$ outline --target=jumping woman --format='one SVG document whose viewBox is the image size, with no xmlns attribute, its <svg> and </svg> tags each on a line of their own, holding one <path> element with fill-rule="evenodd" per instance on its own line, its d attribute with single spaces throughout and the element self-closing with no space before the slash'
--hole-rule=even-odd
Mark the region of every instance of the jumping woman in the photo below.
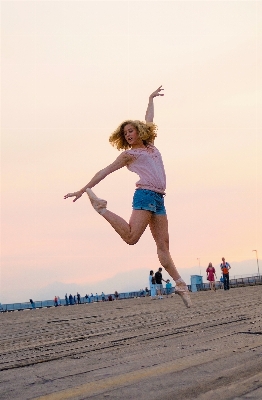
<svg viewBox="0 0 262 400">
<path fill-rule="evenodd" d="M 75 197 L 74 202 L 77 200 L 86 192 L 94 209 L 104 218 L 105 218 L 114 229 L 127 244 L 132 245 L 137 243 L 148 225 L 149 225 L 152 235 L 156 243 L 158 257 L 161 264 L 176 283 L 176 293 L 180 295 L 184 303 L 187 307 L 191 307 L 191 300 L 187 286 L 179 274 L 171 257 L 169 250 L 169 245 L 168 222 L 164 202 L 164 198 L 166 186 L 166 180 L 164 167 L 161 155 L 157 148 L 153 145 L 156 137 L 157 126 L 153 123 L 154 113 L 154 105 L 153 101 L 156 96 L 163 96 L 161 86 L 149 96 L 149 101 L 145 117 L 145 122 L 134 120 L 129 120 L 122 122 L 119 126 L 110 136 L 109 142 L 119 150 L 124 150 L 116 159 L 113 163 L 96 173 L 89 183 L 77 192 L 65 194 L 64 198 Z M 129 170 L 138 174 L 140 179 L 136 184 L 136 189 L 133 198 L 133 210 L 128 224 L 124 219 L 107 209 L 107 202 L 97 197 L 91 189 L 110 174 L 123 167 L 127 167 Z"/>
</svg>

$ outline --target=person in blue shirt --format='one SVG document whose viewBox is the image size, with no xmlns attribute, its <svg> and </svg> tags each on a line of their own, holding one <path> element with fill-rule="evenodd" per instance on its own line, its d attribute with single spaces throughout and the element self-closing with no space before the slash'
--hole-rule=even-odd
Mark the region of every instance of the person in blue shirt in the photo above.
<svg viewBox="0 0 262 400">
<path fill-rule="evenodd" d="M 221 271 L 223 275 L 224 286 L 224 290 L 229 290 L 229 269 L 231 269 L 231 267 L 229 263 L 225 261 L 225 260 L 224 256 L 222 259 L 222 263 L 220 265 Z"/>
<path fill-rule="evenodd" d="M 172 284 L 169 279 L 167 279 L 166 283 L 165 287 L 166 285 L 166 294 L 168 298 L 168 295 L 172 293 Z"/>
</svg>

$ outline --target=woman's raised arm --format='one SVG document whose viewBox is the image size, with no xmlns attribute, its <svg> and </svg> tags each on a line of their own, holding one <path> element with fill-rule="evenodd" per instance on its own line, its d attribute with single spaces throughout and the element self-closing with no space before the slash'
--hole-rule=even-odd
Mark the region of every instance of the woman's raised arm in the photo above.
<svg viewBox="0 0 262 400">
<path fill-rule="evenodd" d="M 160 96 L 164 96 L 164 94 L 159 92 L 163 91 L 162 84 L 158 89 L 153 92 L 149 97 L 149 101 L 148 106 L 146 111 L 145 120 L 147 122 L 153 122 L 154 116 L 154 105 L 153 101 L 154 97 Z"/>
<path fill-rule="evenodd" d="M 64 200 L 70 197 L 74 197 L 76 198 L 72 201 L 74 202 L 80 198 L 85 192 L 87 188 L 91 188 L 90 189 L 96 185 L 108 175 L 113 172 L 125 166 L 131 161 L 133 160 L 131 156 L 130 156 L 124 152 L 118 156 L 114 162 L 103 169 L 97 172 L 91 180 L 83 188 L 76 192 L 70 193 L 64 196 Z"/>
</svg>

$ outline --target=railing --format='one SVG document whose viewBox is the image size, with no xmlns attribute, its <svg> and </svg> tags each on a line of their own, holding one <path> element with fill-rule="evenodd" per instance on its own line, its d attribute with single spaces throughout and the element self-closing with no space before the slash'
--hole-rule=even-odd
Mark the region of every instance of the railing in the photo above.
<svg viewBox="0 0 262 400">
<path fill-rule="evenodd" d="M 235 279 L 231 279 L 229 280 L 229 284 L 230 288 L 240 287 L 257 285 L 261 285 L 262 283 L 262 276 L 260 275 L 255 275 L 257 276 L 248 277 L 244 277 Z M 209 290 L 210 288 L 210 284 L 208 283 L 201 283 L 203 284 L 198 284 L 196 285 L 197 289 L 197 291 L 202 291 Z M 216 289 L 223 289 L 223 282 L 217 281 L 216 280 L 215 285 Z"/>
<path fill-rule="evenodd" d="M 65 299 L 59 299 L 59 305 L 55 304 L 54 300 L 36 301 L 32 303 L 28 302 L 22 303 L 0 304 L 0 311 L 3 312 L 30 310 L 42 308 L 46 308 L 60 306 L 70 306 L 79 304 L 76 302 L 70 303 L 68 299 L 68 305 Z M 256 276 L 239 278 L 235 279 L 230 279 L 229 283 L 231 288 L 262 284 L 262 278 L 261 274 Z M 119 293 L 117 300 L 128 299 L 132 298 L 145 297 L 150 295 L 150 290 L 149 292 L 143 291 L 135 291 L 131 292 Z M 89 304 L 102 301 L 102 295 L 94 295 L 87 297 L 80 297 L 80 304 Z M 209 283 L 196 284 L 197 291 L 205 291 L 210 289 Z M 216 289 L 223 289 L 223 282 L 217 281 L 215 284 Z M 108 300 L 109 294 L 104 296 L 106 301 Z M 167 295 L 165 287 L 162 294 Z M 113 300 L 116 300 L 115 295 L 111 294 Z M 174 288 L 172 288 L 170 294 L 174 292 Z M 188 289 L 191 290 L 191 285 L 188 285 Z"/>
<path fill-rule="evenodd" d="M 103 296 L 107 302 L 109 294 L 104 296 L 100 295 L 95 295 L 87 297 L 80 297 L 80 304 L 76 299 L 76 303 L 74 300 L 70 302 L 70 300 L 66 301 L 65 299 L 60 299 L 56 304 L 54 300 L 37 301 L 20 303 L 0 304 L 0 311 L 3 312 L 15 311 L 30 310 L 53 307 L 66 306 L 71 306 L 81 304 L 89 304 L 103 301 Z M 133 298 L 146 296 L 146 292 L 142 293 L 141 291 L 132 291 L 134 292 L 119 293 L 117 300 L 128 299 Z M 115 294 L 111 294 L 113 300 L 116 300 Z M 150 292 L 147 293 L 150 294 Z"/>
</svg>

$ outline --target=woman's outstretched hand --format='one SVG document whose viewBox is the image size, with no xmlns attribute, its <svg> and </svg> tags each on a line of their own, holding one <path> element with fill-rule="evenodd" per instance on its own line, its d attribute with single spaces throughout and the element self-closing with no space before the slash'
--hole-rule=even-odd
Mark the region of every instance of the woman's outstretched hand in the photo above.
<svg viewBox="0 0 262 400">
<path fill-rule="evenodd" d="M 72 201 L 74 202 L 80 198 L 84 192 L 81 190 L 73 193 L 69 193 L 63 197 L 65 198 L 63 199 L 66 199 L 70 197 L 74 197 L 76 198 Z"/>
<path fill-rule="evenodd" d="M 147 108 L 145 116 L 145 120 L 148 124 L 149 123 L 153 122 L 154 118 L 154 101 L 153 99 L 158 96 L 164 96 L 164 94 L 160 92 L 164 90 L 161 85 L 158 89 L 153 92 L 149 97 L 148 107 Z"/>
<path fill-rule="evenodd" d="M 165 94 L 160 92 L 164 90 L 162 87 L 162 84 L 158 89 L 153 92 L 149 97 L 153 99 L 154 97 L 161 96 L 165 96 L 163 95 Z"/>
</svg>

